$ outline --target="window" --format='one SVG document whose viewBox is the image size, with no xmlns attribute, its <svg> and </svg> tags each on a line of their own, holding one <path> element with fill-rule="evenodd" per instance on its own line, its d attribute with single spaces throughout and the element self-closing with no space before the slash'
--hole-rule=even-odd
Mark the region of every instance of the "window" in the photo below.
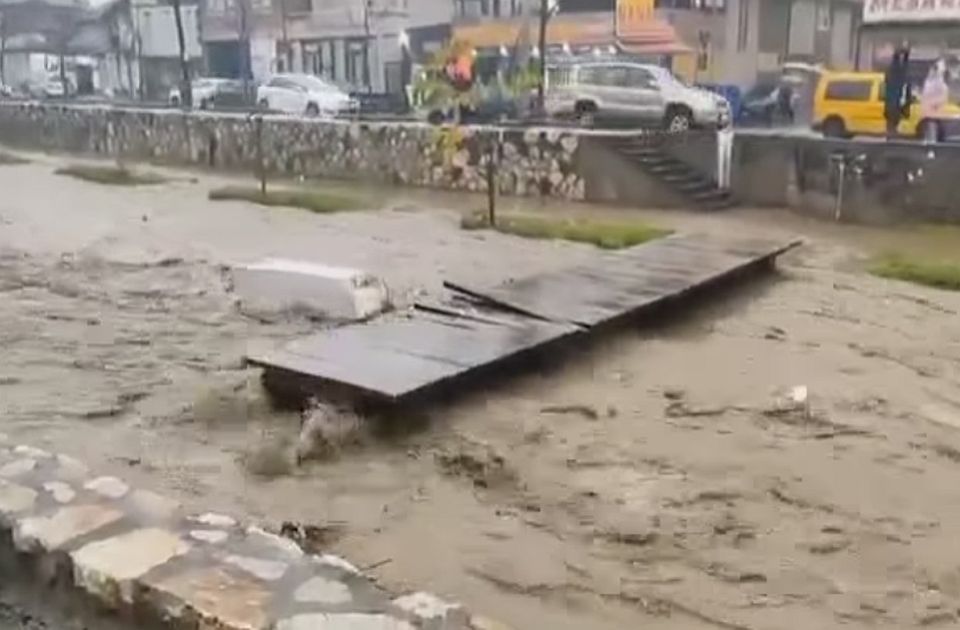
<svg viewBox="0 0 960 630">
<path fill-rule="evenodd" d="M 283 7 L 288 15 L 300 15 L 312 13 L 312 0 L 280 0 L 284 3 Z"/>
<path fill-rule="evenodd" d="M 738 19 L 737 42 L 737 51 L 746 51 L 749 40 L 749 26 L 750 20 L 749 9 L 749 5 L 752 0 L 738 0 Z"/>
<path fill-rule="evenodd" d="M 830 31 L 832 27 L 832 21 L 831 4 L 824 2 L 822 2 L 817 5 L 816 14 L 816 27 L 818 31 Z"/>
<path fill-rule="evenodd" d="M 839 80 L 830 82 L 827 86 L 825 93 L 826 100 L 849 101 L 868 101 L 870 97 L 872 85 L 870 81 Z"/>
<path fill-rule="evenodd" d="M 624 66 L 611 66 L 602 69 L 602 84 L 607 86 L 616 87 L 626 87 L 629 85 L 628 80 L 629 77 L 628 68 Z"/>
<path fill-rule="evenodd" d="M 627 85 L 631 87 L 654 89 L 658 87 L 655 79 L 649 71 L 643 68 L 635 67 L 631 67 L 627 69 Z"/>
<path fill-rule="evenodd" d="M 598 66 L 588 66 L 584 67 L 581 67 L 578 74 L 579 83 L 591 85 L 603 85 L 602 68 Z"/>
</svg>

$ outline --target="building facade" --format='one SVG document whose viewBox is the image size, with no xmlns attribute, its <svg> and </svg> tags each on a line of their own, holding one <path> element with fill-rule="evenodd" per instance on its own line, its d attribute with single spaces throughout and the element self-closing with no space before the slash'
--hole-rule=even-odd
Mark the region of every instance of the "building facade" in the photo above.
<svg viewBox="0 0 960 630">
<path fill-rule="evenodd" d="M 960 3 L 950 0 L 929 0 L 925 2 L 910 2 L 887 0 L 867 0 L 864 9 L 864 23 L 860 33 L 858 65 L 864 69 L 882 70 L 887 67 L 895 47 L 908 43 L 911 53 L 912 76 L 918 83 L 922 81 L 928 65 L 936 59 L 945 57 L 951 70 L 951 79 L 955 82 L 960 62 Z"/>
<path fill-rule="evenodd" d="M 748 87 L 766 75 L 778 73 L 785 61 L 803 61 L 843 69 L 854 67 L 857 58 L 856 37 L 861 18 L 860 0 L 559 0 L 556 15 L 550 19 L 547 31 L 548 54 L 557 52 L 616 54 L 663 63 L 688 80 Z M 495 48 L 508 49 L 519 41 L 537 41 L 539 1 L 535 0 L 458 0 L 453 34 L 477 45 L 481 55 Z M 623 28 L 624 15 L 633 21 L 629 28 Z M 533 30 L 529 36 L 521 33 L 522 29 Z"/>
<path fill-rule="evenodd" d="M 453 8 L 453 0 L 207 0 L 203 19 L 203 37 L 210 73 L 220 76 L 240 76 L 246 71 L 253 79 L 262 80 L 277 72 L 303 72 L 321 76 L 350 91 L 399 93 L 405 84 L 409 57 L 417 57 L 439 48 L 448 37 Z"/>
<path fill-rule="evenodd" d="M 724 81 L 746 87 L 765 75 L 776 74 L 785 61 L 802 61 L 840 70 L 854 68 L 857 57 L 857 35 L 862 19 L 862 3 L 850 0 L 726 0 L 724 34 L 724 46 L 718 54 L 718 73 Z"/>
</svg>

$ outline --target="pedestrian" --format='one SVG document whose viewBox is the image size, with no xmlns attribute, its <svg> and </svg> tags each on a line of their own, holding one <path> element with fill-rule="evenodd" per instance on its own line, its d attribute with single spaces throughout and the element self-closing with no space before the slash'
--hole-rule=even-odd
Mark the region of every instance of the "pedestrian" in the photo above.
<svg viewBox="0 0 960 630">
<path fill-rule="evenodd" d="M 795 120 L 794 103 L 794 92 L 793 87 L 789 81 L 784 80 L 779 87 L 777 95 L 777 105 L 780 116 L 786 123 L 792 126 Z"/>
<path fill-rule="evenodd" d="M 909 64 L 909 48 L 905 44 L 895 51 L 885 75 L 884 114 L 886 122 L 887 137 L 892 138 L 896 136 L 900 121 L 909 115 L 909 110 L 911 98 L 908 70 Z"/>
<path fill-rule="evenodd" d="M 923 85 L 920 98 L 921 120 L 924 125 L 923 134 L 925 142 L 936 142 L 939 138 L 939 125 L 938 120 L 942 115 L 944 106 L 949 102 L 949 90 L 945 77 L 946 69 L 944 60 L 938 59 L 930 68 Z"/>
</svg>

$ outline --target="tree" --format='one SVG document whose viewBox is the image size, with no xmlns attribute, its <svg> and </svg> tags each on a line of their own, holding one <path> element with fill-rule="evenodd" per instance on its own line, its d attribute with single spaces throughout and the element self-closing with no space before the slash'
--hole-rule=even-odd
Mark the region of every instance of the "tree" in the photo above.
<svg viewBox="0 0 960 630">
<path fill-rule="evenodd" d="M 187 50 L 181 10 L 181 0 L 171 0 L 173 9 L 178 41 L 179 56 L 181 71 L 181 84 L 180 88 L 181 102 L 182 106 L 188 109 L 192 106 L 192 89 L 190 75 L 189 59 Z"/>
</svg>

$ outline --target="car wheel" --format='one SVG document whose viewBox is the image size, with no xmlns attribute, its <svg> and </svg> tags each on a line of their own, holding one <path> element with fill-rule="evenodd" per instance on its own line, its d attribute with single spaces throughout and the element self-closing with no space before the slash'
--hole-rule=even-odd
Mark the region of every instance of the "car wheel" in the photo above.
<svg viewBox="0 0 960 630">
<path fill-rule="evenodd" d="M 271 108 L 267 99 L 261 99 L 258 104 L 258 108 L 262 111 L 267 111 Z"/>
<path fill-rule="evenodd" d="M 575 117 L 580 126 L 587 127 L 593 127 L 596 123 L 596 118 L 597 108 L 595 104 L 588 102 L 581 102 L 576 104 L 575 109 Z"/>
<path fill-rule="evenodd" d="M 837 117 L 830 117 L 824 121 L 822 128 L 823 136 L 829 138 L 845 138 L 847 135 L 847 131 L 843 120 Z"/>
<path fill-rule="evenodd" d="M 446 118 L 443 112 L 439 110 L 431 110 L 428 115 L 427 118 L 428 123 L 432 125 L 440 125 L 444 123 Z"/>
<path fill-rule="evenodd" d="M 315 103 L 309 103 L 306 108 L 305 112 L 308 117 L 315 117 L 319 115 L 320 111 L 318 105 Z"/>
<path fill-rule="evenodd" d="M 673 107 L 668 109 L 665 119 L 664 126 L 668 133 L 683 133 L 689 131 L 692 125 L 692 117 L 689 111 L 680 107 Z"/>
</svg>

